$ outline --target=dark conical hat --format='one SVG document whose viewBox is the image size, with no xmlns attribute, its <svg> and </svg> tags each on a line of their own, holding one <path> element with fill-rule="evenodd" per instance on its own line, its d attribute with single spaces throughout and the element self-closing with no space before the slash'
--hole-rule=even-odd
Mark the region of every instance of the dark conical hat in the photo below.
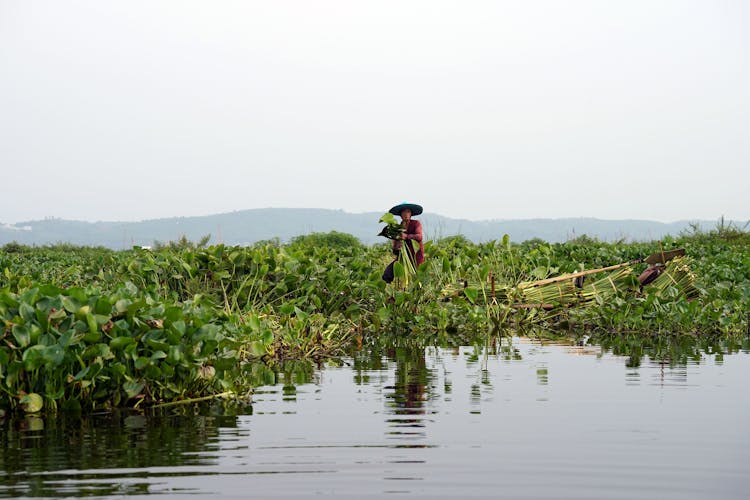
<svg viewBox="0 0 750 500">
<path fill-rule="evenodd" d="M 402 211 L 406 209 L 410 209 L 412 213 L 412 216 L 416 216 L 422 214 L 423 210 L 423 207 L 417 204 L 407 202 L 403 202 L 393 207 L 389 211 L 390 213 L 396 215 L 400 215 Z"/>
</svg>

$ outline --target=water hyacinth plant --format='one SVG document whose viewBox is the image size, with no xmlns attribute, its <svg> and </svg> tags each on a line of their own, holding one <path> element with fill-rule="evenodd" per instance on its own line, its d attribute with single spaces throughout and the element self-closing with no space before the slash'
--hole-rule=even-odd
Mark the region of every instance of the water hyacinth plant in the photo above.
<svg viewBox="0 0 750 500">
<path fill-rule="evenodd" d="M 660 249 L 655 243 L 603 243 L 589 238 L 556 244 L 535 240 L 514 244 L 509 238 L 476 244 L 458 235 L 424 243 L 429 259 L 415 271 L 406 251 L 394 265 L 398 288 L 389 287 L 380 279 L 386 245 L 367 246 L 339 234 L 317 234 L 285 245 L 272 240 L 247 247 L 180 245 L 150 251 L 139 249 L 116 251 L 100 248 L 11 246 L 7 251 L 0 246 L 0 410 L 51 411 L 62 408 L 90 410 L 121 406 L 146 406 L 247 390 L 243 375 L 259 362 L 269 366 L 295 359 L 325 360 L 373 342 L 386 331 L 414 335 L 441 344 L 481 332 L 520 333 L 534 327 L 575 335 L 631 336 L 678 335 L 698 337 L 750 333 L 750 236 L 740 231 L 690 234 L 661 241 L 665 252 L 684 247 L 687 257 L 671 261 L 653 282 L 641 288 L 636 278 L 647 264 L 634 264 L 609 273 L 591 274 L 579 289 L 571 279 L 531 288 L 520 284 L 639 259 Z"/>
</svg>

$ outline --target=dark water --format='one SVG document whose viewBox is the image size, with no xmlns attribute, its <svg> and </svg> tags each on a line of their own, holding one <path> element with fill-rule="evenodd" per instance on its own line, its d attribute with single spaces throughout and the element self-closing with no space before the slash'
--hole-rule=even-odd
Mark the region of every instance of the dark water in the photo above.
<svg viewBox="0 0 750 500">
<path fill-rule="evenodd" d="M 202 495 L 249 497 L 343 496 L 348 497 L 420 496 L 424 497 L 688 499 L 750 498 L 750 357 L 746 349 L 730 354 L 705 350 L 657 361 L 647 356 L 617 356 L 596 346 L 564 346 L 515 338 L 504 343 L 445 349 L 410 346 L 373 351 L 318 370 L 303 364 L 287 365 L 283 373 L 261 373 L 271 384 L 258 388 L 251 405 L 223 404 L 165 410 L 154 414 L 112 413 L 86 417 L 60 416 L 50 420 L 33 417 L 1 421 L 0 496 L 51 496 Z"/>
</svg>

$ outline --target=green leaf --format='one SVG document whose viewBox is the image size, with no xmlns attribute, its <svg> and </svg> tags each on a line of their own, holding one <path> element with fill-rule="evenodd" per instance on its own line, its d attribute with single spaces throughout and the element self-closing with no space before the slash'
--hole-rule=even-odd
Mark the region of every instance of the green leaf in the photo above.
<svg viewBox="0 0 750 500">
<path fill-rule="evenodd" d="M 23 408 L 26 413 L 36 413 L 42 410 L 43 406 L 43 397 L 36 393 L 30 393 L 23 396 L 19 401 Z"/>
<path fill-rule="evenodd" d="M 19 347 L 27 347 L 30 343 L 31 339 L 29 330 L 26 326 L 18 325 L 14 325 L 12 328 L 12 333 Z"/>
<path fill-rule="evenodd" d="M 48 316 L 50 320 L 61 320 L 66 318 L 67 316 L 65 309 L 59 309 L 52 312 Z"/>
<path fill-rule="evenodd" d="M 130 305 L 131 301 L 127 299 L 119 299 L 121 300 L 117 300 L 114 307 L 116 312 L 120 313 L 124 313 L 126 312 L 129 305 Z"/>
<path fill-rule="evenodd" d="M 471 287 L 468 287 L 463 290 L 465 295 L 469 301 L 473 304 L 475 304 L 477 300 L 479 292 L 479 290 L 475 288 Z"/>
<path fill-rule="evenodd" d="M 65 310 L 70 313 L 76 313 L 80 308 L 80 304 L 76 300 L 72 298 L 67 296 L 62 296 L 62 303 Z"/>
<path fill-rule="evenodd" d="M 490 268 L 489 265 L 485 265 L 481 267 L 480 272 L 480 277 L 482 281 L 485 281 L 488 277 L 490 272 Z"/>
<path fill-rule="evenodd" d="M 274 339 L 274 335 L 273 331 L 269 328 L 268 328 L 263 331 L 263 333 L 260 339 L 265 345 L 269 345 L 273 343 Z"/>
<path fill-rule="evenodd" d="M 98 331 L 98 327 L 97 322 L 93 314 L 89 312 L 88 311 L 85 315 L 86 320 L 89 332 L 91 333 L 95 333 Z"/>
<path fill-rule="evenodd" d="M 27 371 L 32 371 L 36 370 L 45 364 L 45 354 L 46 346 L 40 345 L 35 345 L 25 350 L 22 357 L 24 369 Z"/>
<path fill-rule="evenodd" d="M 99 297 L 96 302 L 94 309 L 94 314 L 105 315 L 110 315 L 112 312 L 112 303 L 104 297 Z"/>
<path fill-rule="evenodd" d="M 267 352 L 265 344 L 262 342 L 256 341 L 249 344 L 249 350 L 252 355 L 256 357 L 260 357 L 266 354 Z"/>
<path fill-rule="evenodd" d="M 402 279 L 405 278 L 406 274 L 405 269 L 402 263 L 397 261 L 394 264 L 393 268 L 394 272 L 394 277 Z"/>
<path fill-rule="evenodd" d="M 149 358 L 143 357 L 141 356 L 136 359 L 134 365 L 136 369 L 137 370 L 141 370 L 150 364 L 151 360 Z"/>
<path fill-rule="evenodd" d="M 26 303 L 21 303 L 19 307 L 19 315 L 27 322 L 35 320 L 35 311 L 33 307 Z"/>
<path fill-rule="evenodd" d="M 385 223 L 389 225 L 399 225 L 399 224 L 392 213 L 388 212 L 381 216 L 378 222 L 381 223 Z"/>
<path fill-rule="evenodd" d="M 65 351 L 64 351 L 63 347 L 58 344 L 52 344 L 54 345 L 46 346 L 44 353 L 43 351 L 45 364 L 47 369 L 51 370 L 61 365 L 64 360 Z"/>
<path fill-rule="evenodd" d="M 177 333 L 181 337 L 185 335 L 186 329 L 186 324 L 185 322 L 181 320 L 176 320 L 178 321 L 174 321 L 171 325 L 171 330 Z"/>
<path fill-rule="evenodd" d="M 253 332 L 258 332 L 260 329 L 261 324 L 260 319 L 257 315 L 252 314 L 247 317 L 247 323 Z"/>
<path fill-rule="evenodd" d="M 109 342 L 109 346 L 111 350 L 117 350 L 122 349 L 130 345 L 135 343 L 135 339 L 128 337 L 116 337 Z"/>
<path fill-rule="evenodd" d="M 167 358 L 166 357 L 167 363 L 174 365 L 178 364 L 181 360 L 183 356 L 180 347 L 175 345 L 171 345 L 173 346 L 169 346 Z"/>
<path fill-rule="evenodd" d="M 122 384 L 122 387 L 126 394 L 129 399 L 134 397 L 141 393 L 141 392 L 145 386 L 145 384 L 141 382 L 133 381 L 127 381 Z"/>
<path fill-rule="evenodd" d="M 167 358 L 167 354 L 163 351 L 161 350 L 157 350 L 159 351 L 155 351 L 151 356 L 151 360 L 158 360 L 162 359 Z"/>
</svg>

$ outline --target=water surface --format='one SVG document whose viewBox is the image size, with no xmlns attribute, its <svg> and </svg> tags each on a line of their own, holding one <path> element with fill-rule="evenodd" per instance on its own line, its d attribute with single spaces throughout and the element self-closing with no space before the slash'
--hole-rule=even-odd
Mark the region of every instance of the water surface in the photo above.
<svg viewBox="0 0 750 500">
<path fill-rule="evenodd" d="M 347 497 L 384 496 L 527 498 L 746 498 L 750 480 L 750 394 L 745 385 L 750 376 L 750 356 L 746 350 L 728 354 L 707 349 L 676 360 L 614 355 L 596 346 L 559 345 L 517 338 L 455 348 L 408 346 L 368 350 L 317 370 L 302 363 L 287 365 L 282 372 L 261 374 L 268 384 L 257 388 L 251 404 L 221 404 L 164 410 L 150 414 L 115 412 L 89 416 L 29 417 L 2 421 L 0 468 L 4 473 L 0 496 L 54 496 L 193 495 L 284 497 L 343 495 Z"/>
</svg>

